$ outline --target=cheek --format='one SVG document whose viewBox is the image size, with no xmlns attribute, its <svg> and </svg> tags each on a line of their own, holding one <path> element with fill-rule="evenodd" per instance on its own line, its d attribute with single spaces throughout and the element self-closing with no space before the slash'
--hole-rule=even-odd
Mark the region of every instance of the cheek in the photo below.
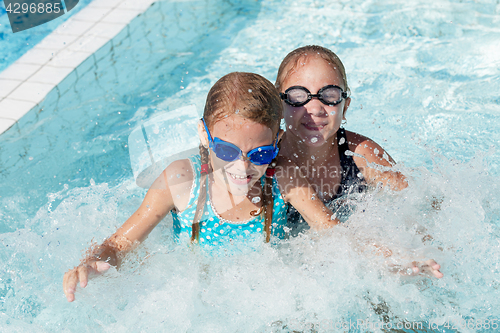
<svg viewBox="0 0 500 333">
<path fill-rule="evenodd" d="M 301 118 L 303 111 L 301 111 L 301 108 L 293 108 L 289 106 L 286 109 L 285 107 L 284 114 L 285 122 L 288 124 L 290 124 L 295 121 Z"/>
<path fill-rule="evenodd" d="M 330 117 L 334 119 L 342 119 L 343 115 L 343 103 L 342 103 L 335 107 L 330 107 L 330 110 L 329 108 L 328 113 L 329 117 Z"/>
<path fill-rule="evenodd" d="M 253 165 L 254 169 L 258 172 L 259 177 L 258 178 L 262 177 L 265 173 L 268 167 L 268 165 L 263 165 L 259 166 L 257 165 Z"/>
<path fill-rule="evenodd" d="M 229 163 L 222 160 L 215 156 L 215 155 L 212 151 L 210 154 L 210 159 L 212 166 L 214 172 L 218 170 L 224 169 L 224 167 Z"/>
</svg>

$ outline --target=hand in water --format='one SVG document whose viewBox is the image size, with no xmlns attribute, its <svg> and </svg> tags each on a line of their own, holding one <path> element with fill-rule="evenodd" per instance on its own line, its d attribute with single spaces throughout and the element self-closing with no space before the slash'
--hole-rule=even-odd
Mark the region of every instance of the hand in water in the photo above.
<svg viewBox="0 0 500 333">
<path fill-rule="evenodd" d="M 63 289 L 67 299 L 70 302 L 74 301 L 75 297 L 74 295 L 76 291 L 77 283 L 80 282 L 80 286 L 84 289 L 87 285 L 89 276 L 103 273 L 108 270 L 111 266 L 110 264 L 103 261 L 92 261 L 82 265 L 80 265 L 72 269 L 65 273 L 63 280 Z"/>
<path fill-rule="evenodd" d="M 430 259 L 425 261 L 414 261 L 409 265 L 391 265 L 394 272 L 398 272 L 402 275 L 409 276 L 414 276 L 420 274 L 425 274 L 431 277 L 442 278 L 443 274 L 440 271 L 441 266 L 433 259 Z"/>
<path fill-rule="evenodd" d="M 412 265 L 412 269 L 415 274 L 420 274 L 418 273 L 424 274 L 438 278 L 442 278 L 444 274 L 440 272 L 440 270 L 441 266 L 434 260 L 433 259 L 429 259 L 424 262 L 413 262 Z"/>
</svg>

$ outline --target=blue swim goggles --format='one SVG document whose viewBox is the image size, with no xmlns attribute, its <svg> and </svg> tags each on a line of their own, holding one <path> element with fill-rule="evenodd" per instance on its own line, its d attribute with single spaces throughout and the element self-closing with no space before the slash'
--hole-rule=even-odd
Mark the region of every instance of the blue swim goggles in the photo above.
<svg viewBox="0 0 500 333">
<path fill-rule="evenodd" d="M 252 163 L 256 165 L 263 165 L 270 164 L 277 155 L 280 149 L 277 147 L 278 139 L 278 134 L 274 145 L 261 146 L 253 149 L 244 155 L 242 150 L 233 144 L 222 140 L 216 137 L 213 140 L 203 117 L 202 119 L 209 141 L 209 146 L 218 158 L 227 162 L 231 162 L 241 158 L 242 156 L 246 155 L 246 158 Z"/>
</svg>

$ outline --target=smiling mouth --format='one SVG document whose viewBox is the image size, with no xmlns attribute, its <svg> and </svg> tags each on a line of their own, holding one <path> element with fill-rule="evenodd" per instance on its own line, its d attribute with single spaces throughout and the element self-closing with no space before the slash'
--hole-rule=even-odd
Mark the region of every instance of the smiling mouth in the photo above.
<svg viewBox="0 0 500 333">
<path fill-rule="evenodd" d="M 305 124 L 301 124 L 308 130 L 313 131 L 319 131 L 323 129 L 326 125 L 309 124 L 303 123 Z"/>
<path fill-rule="evenodd" d="M 226 172 L 229 177 L 233 182 L 233 183 L 240 184 L 245 185 L 243 184 L 248 184 L 252 179 L 253 178 L 252 175 L 237 175 L 226 171 Z"/>
</svg>

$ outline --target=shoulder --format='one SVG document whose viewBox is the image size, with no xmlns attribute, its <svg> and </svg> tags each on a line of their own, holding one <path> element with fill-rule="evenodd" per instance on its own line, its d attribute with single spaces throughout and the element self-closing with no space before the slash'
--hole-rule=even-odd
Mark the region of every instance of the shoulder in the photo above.
<svg viewBox="0 0 500 333">
<path fill-rule="evenodd" d="M 195 176 L 192 164 L 189 159 L 181 159 L 173 162 L 164 170 L 162 174 L 167 184 L 172 196 L 176 208 L 180 211 L 184 210 L 188 203 L 190 194 Z"/>
<path fill-rule="evenodd" d="M 379 144 L 367 137 L 357 133 L 346 130 L 346 139 L 348 143 L 349 150 L 355 153 L 353 157 L 357 165 L 365 165 L 368 163 L 374 163 L 385 166 L 392 166 L 396 163 L 390 156 Z"/>
<path fill-rule="evenodd" d="M 389 185 L 392 189 L 399 190 L 406 188 L 408 185 L 406 178 L 403 174 L 398 171 L 391 169 L 396 163 L 386 151 L 382 147 L 372 140 L 362 135 L 352 132 L 347 132 L 346 135 L 347 141 L 349 145 L 349 149 L 354 152 L 353 157 L 354 161 L 368 182 L 375 186 L 377 184 Z M 378 166 L 382 166 L 384 168 L 376 167 Z"/>
<path fill-rule="evenodd" d="M 180 159 L 182 160 L 177 160 L 168 165 L 163 174 L 167 177 L 167 180 L 170 184 L 170 181 L 178 182 L 177 180 L 185 181 L 186 180 L 193 180 L 193 169 L 191 161 L 188 159 Z"/>
<path fill-rule="evenodd" d="M 276 159 L 276 170 L 275 174 L 277 179 L 285 178 L 290 179 L 290 177 L 294 177 L 300 171 L 298 167 L 292 160 L 287 157 L 282 155 L 278 155 Z"/>
</svg>

